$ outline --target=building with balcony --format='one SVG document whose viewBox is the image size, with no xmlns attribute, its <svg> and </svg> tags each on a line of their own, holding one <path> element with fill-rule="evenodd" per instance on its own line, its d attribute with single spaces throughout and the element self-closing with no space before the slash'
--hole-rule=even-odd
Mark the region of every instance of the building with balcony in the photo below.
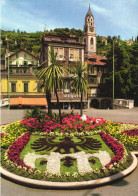
<svg viewBox="0 0 138 196">
<path fill-rule="evenodd" d="M 66 66 L 66 67 L 69 71 L 69 75 L 65 75 L 65 87 L 58 93 L 61 106 L 61 107 L 66 109 L 72 107 L 73 105 L 76 109 L 80 107 L 80 96 L 76 95 L 73 93 L 73 89 L 71 89 L 70 78 L 72 76 L 73 72 L 73 68 L 78 62 L 79 60 L 83 65 L 84 63 L 84 54 L 85 44 L 84 42 L 80 42 L 78 38 L 74 37 L 62 36 L 52 35 L 48 35 L 44 33 L 42 39 L 41 51 L 41 55 L 40 58 L 41 62 L 45 62 L 44 66 L 49 66 L 50 64 L 50 59 L 48 53 L 51 47 L 55 48 L 54 49 L 54 53 L 56 54 L 56 63 L 62 66 Z M 52 97 L 51 99 L 53 107 L 56 108 L 56 98 L 52 92 Z M 83 103 L 86 108 L 87 102 L 87 96 L 86 94 L 83 98 Z"/>
<path fill-rule="evenodd" d="M 46 105 L 46 100 L 44 96 L 45 95 L 43 91 L 41 91 L 38 87 L 39 83 L 36 79 L 34 75 L 39 65 L 39 61 L 38 57 L 37 57 L 23 49 L 13 53 L 9 53 L 5 55 L 5 69 L 1 69 L 1 93 L 3 98 L 7 98 L 8 96 L 8 64 L 9 66 L 9 83 L 10 103 L 10 107 L 12 108 L 27 107 L 29 108 L 37 105 L 40 106 L 45 107 Z"/>
</svg>

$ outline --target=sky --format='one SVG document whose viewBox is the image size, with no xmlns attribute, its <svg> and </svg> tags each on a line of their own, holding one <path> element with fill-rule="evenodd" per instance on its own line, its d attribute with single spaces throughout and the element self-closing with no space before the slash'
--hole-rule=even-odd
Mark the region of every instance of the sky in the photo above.
<svg viewBox="0 0 138 196">
<path fill-rule="evenodd" d="M 116 36 L 120 35 L 122 39 L 130 39 L 135 38 L 138 34 L 138 0 L 4 0 L 0 0 L 1 10 L 1 30 L 17 30 L 29 32 L 44 31 L 44 27 L 48 30 L 56 28 L 72 28 L 79 29 L 83 30 L 85 17 L 89 7 L 89 1 L 90 1 L 91 9 L 94 16 L 95 23 L 96 29 L 96 34 L 102 36 Z"/>
</svg>

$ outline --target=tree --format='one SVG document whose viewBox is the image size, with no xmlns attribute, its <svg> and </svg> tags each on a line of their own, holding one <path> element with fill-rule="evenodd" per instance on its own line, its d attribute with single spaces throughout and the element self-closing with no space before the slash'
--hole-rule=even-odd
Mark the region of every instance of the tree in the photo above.
<svg viewBox="0 0 138 196">
<path fill-rule="evenodd" d="M 52 46 L 48 52 L 51 64 L 47 67 L 42 67 L 42 69 L 41 70 L 37 72 L 37 77 L 42 80 L 43 80 L 44 85 L 46 90 L 50 91 L 51 92 L 53 91 L 55 94 L 57 99 L 57 103 L 59 111 L 60 122 L 62 123 L 61 110 L 59 100 L 58 94 L 58 90 L 62 89 L 64 80 L 64 76 L 65 72 L 66 72 L 65 67 L 62 67 L 56 63 L 56 55 L 54 53 L 54 49 Z"/>
<path fill-rule="evenodd" d="M 115 97 L 118 98 L 129 98 L 131 93 L 130 93 L 132 86 L 131 68 L 130 65 L 130 57 L 129 46 L 128 46 L 123 42 L 120 41 L 120 46 L 118 42 L 115 42 L 114 52 L 115 56 L 115 73 L 114 71 L 115 79 Z M 111 90 L 112 88 L 113 74 L 112 70 L 113 64 L 113 48 L 112 45 L 109 49 L 107 56 L 107 63 L 109 70 L 109 74 L 107 78 L 107 81 L 110 87 Z"/>
<path fill-rule="evenodd" d="M 73 88 L 76 94 L 77 92 L 79 96 L 80 93 L 81 95 L 81 101 L 80 114 L 82 117 L 82 108 L 83 94 L 86 93 L 87 89 L 87 81 L 85 76 L 85 72 L 86 68 L 83 66 L 81 62 L 78 62 L 73 71 L 74 71 L 74 76 L 70 79 L 72 79 L 71 83 Z"/>
<path fill-rule="evenodd" d="M 40 89 L 44 88 L 44 90 L 47 102 L 48 106 L 48 115 L 51 116 L 52 110 L 51 97 L 51 93 L 49 89 L 47 89 L 47 86 L 45 84 L 45 77 L 43 74 L 40 78 L 38 75 L 39 71 L 37 72 L 36 72 L 35 76 L 36 74 L 36 76 L 40 81 L 38 84 L 37 88 Z M 41 68 L 42 70 L 43 68 L 44 67 Z M 41 64 L 40 68 L 41 66 L 42 66 Z"/>
<path fill-rule="evenodd" d="M 138 84 L 138 43 L 133 43 L 130 47 L 130 67 L 132 82 L 131 95 L 134 99 L 134 92 L 136 88 L 136 87 Z"/>
</svg>

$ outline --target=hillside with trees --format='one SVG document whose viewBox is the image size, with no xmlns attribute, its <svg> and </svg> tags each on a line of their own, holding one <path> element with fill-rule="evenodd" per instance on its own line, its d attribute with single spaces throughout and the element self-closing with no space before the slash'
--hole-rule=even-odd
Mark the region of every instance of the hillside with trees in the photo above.
<svg viewBox="0 0 138 196">
<path fill-rule="evenodd" d="M 43 33 L 44 32 L 29 33 L 23 32 L 19 30 L 16 31 L 18 32 L 12 31 L 6 31 L 2 30 L 1 33 L 1 54 L 2 58 L 4 58 L 6 50 L 7 45 L 6 40 L 6 36 L 9 40 L 9 51 L 14 52 L 15 52 L 22 48 L 27 50 L 28 52 L 32 52 L 39 57 L 41 44 L 41 40 Z M 74 37 L 78 37 L 80 41 L 82 41 L 83 33 L 83 31 L 79 29 L 79 30 L 72 28 L 73 29 L 63 28 L 56 28 L 56 29 L 48 31 L 49 30 L 45 31 L 45 33 L 53 35 L 62 35 Z M 106 55 L 107 51 L 107 46 L 106 48 L 105 42 L 102 41 L 102 36 L 98 36 L 97 39 L 97 53 L 100 55 Z"/>
<path fill-rule="evenodd" d="M 107 58 L 107 65 L 109 69 L 109 71 L 107 79 L 107 83 L 109 86 L 110 91 L 109 93 L 111 97 L 112 95 L 112 78 L 113 56 L 113 39 L 116 40 L 115 45 L 115 97 L 122 98 L 133 98 L 136 90 L 135 91 L 137 84 L 138 86 L 138 35 L 135 40 L 134 42 L 133 40 L 131 45 L 126 44 L 126 42 L 121 40 L 120 41 L 120 36 L 116 37 L 110 37 L 112 36 L 105 37 L 97 35 L 97 54 L 102 56 L 106 56 Z M 41 40 L 43 33 L 44 32 L 38 32 L 32 33 L 22 32 L 18 29 L 17 32 L 13 31 L 7 31 L 1 30 L 1 58 L 4 59 L 7 46 L 6 40 L 6 36 L 9 40 L 9 51 L 14 52 L 18 51 L 20 48 L 25 49 L 29 52 L 33 52 L 34 55 L 40 56 L 41 44 Z M 81 42 L 83 35 L 83 31 L 81 30 L 72 29 L 64 28 L 56 28 L 56 29 L 48 31 L 49 30 L 45 31 L 45 33 L 53 35 L 62 35 L 74 37 L 78 37 Z"/>
<path fill-rule="evenodd" d="M 116 39 L 116 41 L 114 44 L 115 69 L 114 73 L 115 77 L 115 97 L 118 98 L 134 98 L 135 96 L 136 91 L 136 87 L 138 84 L 138 42 L 135 42 L 131 45 L 130 46 L 128 45 L 124 42 L 118 39 Z M 112 91 L 113 71 L 113 46 L 113 39 L 111 43 L 108 47 L 107 54 L 107 64 L 109 72 L 108 75 L 107 79 L 107 83 L 109 87 L 110 91 L 110 96 L 112 95 Z"/>
</svg>

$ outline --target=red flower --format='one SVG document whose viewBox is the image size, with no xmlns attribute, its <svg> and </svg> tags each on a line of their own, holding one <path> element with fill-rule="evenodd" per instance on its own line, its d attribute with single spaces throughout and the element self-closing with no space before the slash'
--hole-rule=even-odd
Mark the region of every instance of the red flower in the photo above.
<svg viewBox="0 0 138 196">
<path fill-rule="evenodd" d="M 22 137 L 18 138 L 18 140 L 12 143 L 12 144 L 9 149 L 8 154 L 9 159 L 14 162 L 23 167 L 25 167 L 23 166 L 27 167 L 28 170 L 30 167 L 26 166 L 20 158 L 19 159 L 20 153 L 25 146 L 28 142 L 30 138 L 30 132 L 26 132 L 28 133 L 25 133 Z"/>
<path fill-rule="evenodd" d="M 102 140 L 103 138 L 103 140 L 112 151 L 114 152 L 115 156 L 111 159 L 110 163 L 106 165 L 106 166 L 108 169 L 110 165 L 116 162 L 118 163 L 123 157 L 124 155 L 124 150 L 122 145 L 118 142 L 113 139 L 108 133 L 106 135 L 103 131 L 100 133 Z"/>
</svg>

